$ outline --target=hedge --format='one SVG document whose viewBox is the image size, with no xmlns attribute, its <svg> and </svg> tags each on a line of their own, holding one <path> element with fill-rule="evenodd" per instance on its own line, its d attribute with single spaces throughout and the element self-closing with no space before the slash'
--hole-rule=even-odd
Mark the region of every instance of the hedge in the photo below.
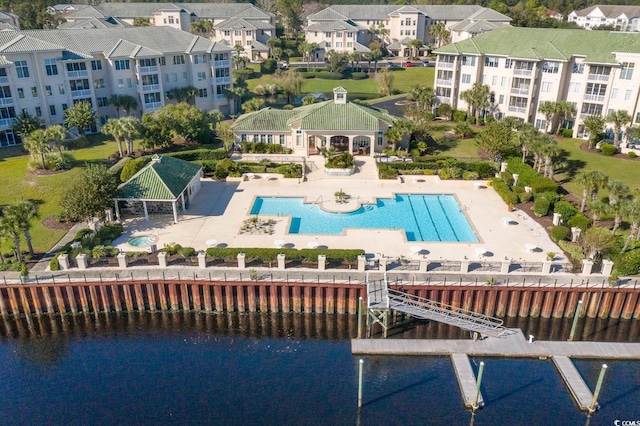
<svg viewBox="0 0 640 426">
<path fill-rule="evenodd" d="M 602 143 L 600 147 L 600 150 L 603 155 L 610 156 L 614 155 L 617 151 L 617 149 L 614 145 L 606 143 Z"/>
<path fill-rule="evenodd" d="M 266 261 L 276 261 L 278 254 L 284 254 L 288 260 L 296 260 L 317 261 L 319 255 L 325 255 L 327 260 L 356 261 L 359 255 L 364 255 L 364 250 L 356 249 L 298 249 L 276 248 L 225 248 L 211 247 L 206 250 L 207 256 L 220 259 L 231 260 L 236 259 L 239 253 L 244 253 L 246 258 L 259 259 Z"/>
<path fill-rule="evenodd" d="M 398 173 L 398 171 L 416 171 L 420 174 L 426 174 L 425 171 L 430 170 L 439 170 L 445 167 L 450 168 L 458 168 L 465 172 L 474 172 L 478 174 L 478 178 L 483 179 L 492 178 L 495 174 L 495 168 L 492 163 L 481 161 L 466 162 L 439 158 L 435 158 L 429 161 L 380 163 L 378 165 L 381 177 L 383 168 L 393 179 Z"/>
<path fill-rule="evenodd" d="M 559 201 L 554 204 L 554 213 L 559 213 L 565 222 L 578 213 L 578 209 L 574 205 L 569 202 L 565 201 Z"/>
<path fill-rule="evenodd" d="M 361 80 L 366 79 L 368 78 L 368 74 L 364 72 L 353 72 L 351 75 L 351 79 L 356 80 Z"/>
<path fill-rule="evenodd" d="M 164 154 L 162 154 L 171 157 L 180 159 L 186 161 L 211 160 L 220 160 L 226 158 L 227 152 L 223 149 L 210 149 L 200 148 L 198 149 L 188 150 Z"/>
<path fill-rule="evenodd" d="M 551 179 L 542 176 L 529 165 L 522 162 L 520 157 L 510 157 L 506 159 L 508 166 L 508 170 L 513 174 L 518 174 L 518 184 L 524 186 L 530 186 L 534 193 L 543 192 L 557 192 L 558 188 L 558 184 Z"/>
<path fill-rule="evenodd" d="M 592 224 L 592 220 L 581 213 L 577 213 L 565 222 L 571 227 L 576 227 L 581 228 L 583 232 Z"/>
<path fill-rule="evenodd" d="M 337 73 L 328 71 L 320 71 L 316 73 L 315 72 L 315 77 L 320 79 L 335 80 L 340 80 L 344 78 L 344 77 L 341 73 Z"/>
<path fill-rule="evenodd" d="M 616 264 L 616 268 L 618 275 L 628 276 L 629 275 L 637 275 L 640 271 L 640 249 L 633 249 L 635 250 L 628 251 L 619 256 L 618 261 Z"/>
<path fill-rule="evenodd" d="M 512 205 L 517 204 L 519 200 L 517 194 L 514 193 L 504 181 L 499 178 L 494 178 L 491 185 L 494 189 L 507 205 Z"/>
<path fill-rule="evenodd" d="M 551 239 L 555 242 L 561 241 L 567 239 L 571 233 L 570 229 L 568 227 L 564 226 L 555 226 L 550 228 L 550 235 Z"/>
</svg>

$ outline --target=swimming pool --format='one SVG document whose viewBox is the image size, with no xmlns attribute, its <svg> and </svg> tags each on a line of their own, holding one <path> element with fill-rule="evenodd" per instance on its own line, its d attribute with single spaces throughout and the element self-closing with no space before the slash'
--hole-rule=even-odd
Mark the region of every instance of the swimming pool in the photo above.
<svg viewBox="0 0 640 426">
<path fill-rule="evenodd" d="M 305 203 L 302 197 L 257 197 L 250 211 L 251 215 L 278 215 L 291 216 L 289 234 L 342 234 L 347 228 L 390 229 L 404 229 L 408 241 L 478 242 L 478 239 L 453 194 L 398 194 L 393 198 L 378 198 L 376 204 L 364 205 L 354 212 L 346 213 L 334 213 L 323 211 L 317 204 Z"/>
</svg>

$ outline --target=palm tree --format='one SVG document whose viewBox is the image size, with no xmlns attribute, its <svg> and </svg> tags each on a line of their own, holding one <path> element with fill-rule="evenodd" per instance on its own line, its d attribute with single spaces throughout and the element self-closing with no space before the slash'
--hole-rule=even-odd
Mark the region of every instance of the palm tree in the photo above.
<svg viewBox="0 0 640 426">
<path fill-rule="evenodd" d="M 480 112 L 489 105 L 490 87 L 479 82 L 473 84 L 472 88 L 465 91 L 461 92 L 460 97 L 467 102 L 469 108 L 473 110 L 476 119 L 476 123 L 478 123 L 480 116 Z"/>
<path fill-rule="evenodd" d="M 552 119 L 557 110 L 556 102 L 551 101 L 544 101 L 539 104 L 538 108 L 538 112 L 543 114 L 545 117 L 545 133 L 549 129 L 552 123 Z"/>
<path fill-rule="evenodd" d="M 298 47 L 298 51 L 303 55 L 303 60 L 306 60 L 308 68 L 309 64 L 312 55 L 315 50 L 317 49 L 318 45 L 317 43 L 309 43 L 305 41 L 304 41 L 300 43 Z"/>
<path fill-rule="evenodd" d="M 9 217 L 9 220 L 13 222 L 23 233 L 29 249 L 29 253 L 33 256 L 34 252 L 32 244 L 32 240 L 30 232 L 31 224 L 31 220 L 32 220 L 38 217 L 37 206 L 32 202 L 27 200 L 23 200 L 15 204 L 8 206 L 4 211 L 5 216 Z"/>
<path fill-rule="evenodd" d="M 122 127 L 119 119 L 108 119 L 106 123 L 101 127 L 101 132 L 106 135 L 112 136 L 117 143 L 119 151 L 119 156 L 123 157 L 122 141 L 123 137 Z"/>
<path fill-rule="evenodd" d="M 122 133 L 122 136 L 125 141 L 127 148 L 127 152 L 130 156 L 133 152 L 133 143 L 134 139 L 140 135 L 140 122 L 136 117 L 127 116 L 119 119 Z"/>
<path fill-rule="evenodd" d="M 632 120 L 628 113 L 624 110 L 612 110 L 606 118 L 606 122 L 613 124 L 614 132 L 614 145 L 617 149 L 620 144 L 620 135 L 624 126 Z"/>
<path fill-rule="evenodd" d="M 411 50 L 412 57 L 418 57 L 418 53 L 420 48 L 424 46 L 424 44 L 422 40 L 418 39 L 413 39 L 408 42 L 407 43 L 407 48 L 408 46 Z"/>
<path fill-rule="evenodd" d="M 437 24 L 433 25 L 429 28 L 429 33 L 435 37 L 437 41 L 437 47 L 441 47 L 444 42 L 448 41 L 450 35 L 450 31 L 446 29 L 446 25 L 442 22 L 438 22 Z"/>
<path fill-rule="evenodd" d="M 619 227 L 621 225 L 624 213 L 628 207 L 627 206 L 630 200 L 623 199 L 610 206 L 610 210 L 614 215 L 614 225 L 611 232 L 611 235 L 614 235 L 616 231 Z"/>
<path fill-rule="evenodd" d="M 640 228 L 640 200 L 636 198 L 626 203 L 623 212 L 623 216 L 631 225 L 630 233 L 629 234 L 621 251 L 623 254 L 627 249 L 630 243 Z"/>
<path fill-rule="evenodd" d="M 538 135 L 537 129 L 530 123 L 524 123 L 522 128 L 517 132 L 516 138 L 521 148 L 522 154 L 522 163 L 525 163 L 527 155 L 529 155 L 531 143 L 535 140 Z"/>
<path fill-rule="evenodd" d="M 203 20 L 199 20 L 191 22 L 190 27 L 190 31 L 193 33 L 201 33 L 207 35 L 213 30 L 213 25 L 212 21 L 205 19 L 201 19 Z"/>
<path fill-rule="evenodd" d="M 609 204 L 613 205 L 617 203 L 624 198 L 629 194 L 629 187 L 624 183 L 620 181 L 616 180 L 610 180 L 607 185 L 607 189 L 609 190 Z"/>
<path fill-rule="evenodd" d="M 596 185 L 594 176 L 593 176 L 592 172 L 579 172 L 575 178 L 575 182 L 583 187 L 583 195 L 580 208 L 581 213 L 585 211 L 587 203 L 589 196 L 592 192 Z"/>
<path fill-rule="evenodd" d="M 556 135 L 560 134 L 560 130 L 561 131 L 565 121 L 573 115 L 574 111 L 574 106 L 572 102 L 566 101 L 558 101 L 554 104 L 556 104 L 556 108 L 555 112 L 558 118 L 558 125 L 556 131 Z"/>
<path fill-rule="evenodd" d="M 31 156 L 35 159 L 39 154 L 41 158 L 41 165 L 43 170 L 47 169 L 46 168 L 46 162 L 45 155 L 49 149 L 49 142 L 44 129 L 38 129 L 33 131 L 24 138 L 24 146 L 29 152 Z"/>
<path fill-rule="evenodd" d="M 591 197 L 592 201 L 596 201 L 599 189 L 605 188 L 607 186 L 609 178 L 607 174 L 600 170 L 595 170 L 590 172 L 592 175 L 595 186 L 592 190 Z"/>
<path fill-rule="evenodd" d="M 594 114 L 595 115 L 590 115 L 583 119 L 583 123 L 585 128 L 589 134 L 589 141 L 588 148 L 591 149 L 593 148 L 595 141 L 599 134 L 604 130 L 605 120 L 602 116 Z"/>
<path fill-rule="evenodd" d="M 128 95 L 119 95 L 120 97 L 120 104 L 126 115 L 129 115 L 132 110 L 136 110 L 138 107 L 138 103 L 135 97 Z"/>
<path fill-rule="evenodd" d="M 409 93 L 407 96 L 407 100 L 414 101 L 421 110 L 431 112 L 432 107 L 437 98 L 435 92 L 432 87 L 417 85 L 411 88 Z"/>
<path fill-rule="evenodd" d="M 549 135 L 540 135 L 540 138 L 542 146 L 542 154 L 544 158 L 544 171 L 543 176 L 553 179 L 554 171 L 553 165 L 553 161 L 560 155 L 561 151 L 553 137 Z"/>
<path fill-rule="evenodd" d="M 606 203 L 599 200 L 588 203 L 588 208 L 592 218 L 594 226 L 597 226 L 599 221 L 602 216 L 607 214 L 611 212 L 610 206 Z"/>
<path fill-rule="evenodd" d="M 63 163 L 63 158 L 62 151 L 64 147 L 67 134 L 67 132 L 62 125 L 53 125 L 45 130 L 45 135 L 51 146 L 56 147 L 58 151 L 61 164 Z"/>
<path fill-rule="evenodd" d="M 7 214 L 0 218 L 0 235 L 4 238 L 8 239 L 12 241 L 14 245 L 14 251 L 16 258 L 18 262 L 22 262 L 22 255 L 20 245 L 20 237 L 22 231 L 15 217 Z"/>
<path fill-rule="evenodd" d="M 392 144 L 392 150 L 395 151 L 396 149 L 396 144 L 401 141 L 404 136 L 412 131 L 413 127 L 412 122 L 408 120 L 404 119 L 397 119 L 387 130 L 385 134 L 387 138 Z"/>
</svg>

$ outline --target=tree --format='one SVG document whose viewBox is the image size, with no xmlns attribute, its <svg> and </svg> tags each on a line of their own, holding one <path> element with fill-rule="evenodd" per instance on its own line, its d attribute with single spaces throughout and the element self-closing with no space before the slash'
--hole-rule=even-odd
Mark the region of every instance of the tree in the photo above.
<svg viewBox="0 0 640 426">
<path fill-rule="evenodd" d="M 555 133 L 558 135 L 563 127 L 564 124 L 567 119 L 572 117 L 574 112 L 574 106 L 572 102 L 566 101 L 558 101 L 554 104 L 556 105 L 555 113 L 558 118 L 558 125 Z"/>
<path fill-rule="evenodd" d="M 598 222 L 602 216 L 610 213 L 611 211 L 609 204 L 603 202 L 599 200 L 595 200 L 597 201 L 592 201 L 588 203 L 588 209 L 591 214 L 591 217 L 593 221 L 593 225 L 596 226 L 598 225 Z"/>
<path fill-rule="evenodd" d="M 171 146 L 173 142 L 171 132 L 171 124 L 166 114 L 159 114 L 160 109 L 150 114 L 146 114 L 142 116 L 142 127 L 141 131 L 143 138 L 142 143 L 143 149 L 148 149 L 156 147 L 163 147 L 167 148 Z"/>
<path fill-rule="evenodd" d="M 511 128 L 501 121 L 493 121 L 486 125 L 485 130 L 476 136 L 476 143 L 481 149 L 488 153 L 493 161 L 498 161 L 502 157 L 515 153 L 517 148 L 517 142 L 513 136 Z"/>
<path fill-rule="evenodd" d="M 325 60 L 329 63 L 329 67 L 330 71 L 336 73 L 340 73 L 344 72 L 347 59 L 347 54 L 341 52 L 337 52 L 332 50 L 326 54 Z"/>
<path fill-rule="evenodd" d="M 118 180 L 116 176 L 110 172 L 106 166 L 102 165 L 87 164 L 87 166 L 81 175 L 77 177 L 76 181 L 63 192 L 62 198 L 60 203 L 63 209 L 63 215 L 70 220 L 85 220 L 89 221 L 94 217 L 102 217 L 105 210 L 113 205 L 113 198 L 117 185 Z"/>
<path fill-rule="evenodd" d="M 522 155 L 522 163 L 525 163 L 527 157 L 531 151 L 532 145 L 537 138 L 539 133 L 535 127 L 530 123 L 524 123 L 522 127 L 519 130 L 516 136 L 517 142 L 521 149 Z"/>
<path fill-rule="evenodd" d="M 263 99 L 259 98 L 253 98 L 243 103 L 242 108 L 243 112 L 248 113 L 258 111 L 263 108 L 265 102 Z"/>
<path fill-rule="evenodd" d="M 302 89 L 303 79 L 301 75 L 292 69 L 284 72 L 278 77 L 278 83 L 281 87 L 287 97 L 287 102 L 291 105 L 293 97 L 300 95 Z"/>
<path fill-rule="evenodd" d="M 374 36 L 374 40 L 375 40 L 382 44 L 382 43 L 386 42 L 388 36 L 390 32 L 385 26 L 382 22 L 380 24 L 371 26 L 368 31 Z"/>
<path fill-rule="evenodd" d="M 174 100 L 178 103 L 186 102 L 191 104 L 191 100 L 194 98 L 197 93 L 197 89 L 192 86 L 187 86 L 183 87 L 170 89 L 167 93 L 167 99 Z"/>
<path fill-rule="evenodd" d="M 150 22 L 149 18 L 144 18 L 138 17 L 133 19 L 133 26 L 136 27 L 141 27 L 150 26 Z"/>
<path fill-rule="evenodd" d="M 32 132 L 39 129 L 44 129 L 44 124 L 38 117 L 34 115 L 30 115 L 25 109 L 16 118 L 16 120 L 12 127 L 12 128 L 15 133 L 20 135 L 23 139 L 27 136 Z"/>
<path fill-rule="evenodd" d="M 169 124 L 172 131 L 185 142 L 200 143 L 205 143 L 211 140 L 212 136 L 208 118 L 205 112 L 193 106 L 183 102 L 183 103 L 167 105 L 159 110 L 159 115 L 164 116 L 165 122 Z"/>
<path fill-rule="evenodd" d="M 447 120 L 451 120 L 452 109 L 450 104 L 446 103 L 440 103 L 437 108 L 437 112 L 438 116 L 446 118 Z"/>
<path fill-rule="evenodd" d="M 291 38 L 295 38 L 300 31 L 303 23 L 302 13 L 303 15 L 303 6 L 301 0 L 277 0 L 277 8 L 287 37 Z"/>
<path fill-rule="evenodd" d="M 592 188 L 591 199 L 592 201 L 596 201 L 599 190 L 607 187 L 608 182 L 609 178 L 607 174 L 600 170 L 595 170 L 590 172 L 593 178 L 593 181 L 595 185 L 593 189 Z"/>
<path fill-rule="evenodd" d="M 544 171 L 543 176 L 548 178 L 553 179 L 554 175 L 554 169 L 553 164 L 555 159 L 560 156 L 561 150 L 557 144 L 555 140 L 552 136 L 544 134 L 539 136 L 540 143 L 542 148 L 541 153 L 544 159 Z"/>
<path fill-rule="evenodd" d="M 623 110 L 614 110 L 609 113 L 606 119 L 607 122 L 613 124 L 614 132 L 614 146 L 619 149 L 620 141 L 620 135 L 622 132 L 622 128 L 631 121 L 631 118 L 627 111 Z"/>
<path fill-rule="evenodd" d="M 4 209 L 4 214 L 12 224 L 22 231 L 24 235 L 30 253 L 33 257 L 34 253 L 32 243 L 32 238 L 30 232 L 32 220 L 38 217 L 38 213 L 36 205 L 32 202 L 27 200 L 23 200 L 15 204 L 11 205 Z"/>
<path fill-rule="evenodd" d="M 124 153 L 123 154 L 122 143 L 123 135 L 121 123 L 119 119 L 108 119 L 106 123 L 101 127 L 101 133 L 111 136 L 117 143 L 120 157 L 123 157 Z"/>
<path fill-rule="evenodd" d="M 231 150 L 232 146 L 235 141 L 235 136 L 232 130 L 231 131 L 231 126 L 227 123 L 221 122 L 216 123 L 215 131 L 217 136 L 223 143 L 224 147 L 227 151 Z"/>
<path fill-rule="evenodd" d="M 425 111 L 432 112 L 433 106 L 437 98 L 435 92 L 432 87 L 424 86 L 420 85 L 416 85 L 411 88 L 407 96 L 407 100 L 415 102 L 419 109 Z"/>
<path fill-rule="evenodd" d="M 67 127 L 76 127 L 82 136 L 84 137 L 86 132 L 91 126 L 95 124 L 96 114 L 92 108 L 90 102 L 79 102 L 64 111 L 65 119 L 65 123 Z"/>
<path fill-rule="evenodd" d="M 128 155 L 133 154 L 133 143 L 134 139 L 140 136 L 141 130 L 140 128 L 141 126 L 140 120 L 136 118 L 131 116 L 127 116 L 119 119 L 123 138 L 125 142 L 127 147 L 127 151 Z"/>
<path fill-rule="evenodd" d="M 450 35 L 450 31 L 446 27 L 446 26 L 443 22 L 439 22 L 429 28 L 429 34 L 435 36 L 437 43 L 437 47 L 441 47 L 443 43 L 448 42 Z"/>
<path fill-rule="evenodd" d="M 630 190 L 628 186 L 624 183 L 620 181 L 616 180 L 609 180 L 607 184 L 607 188 L 609 191 L 609 204 L 614 205 L 624 198 L 628 195 Z"/>
<path fill-rule="evenodd" d="M 18 223 L 13 216 L 5 215 L 0 218 L 0 237 L 3 239 L 12 240 L 14 247 L 14 253 L 19 263 L 23 261 L 20 245 L 20 239 L 22 231 Z"/>
<path fill-rule="evenodd" d="M 58 151 L 61 165 L 64 161 L 62 151 L 65 145 L 65 141 L 67 136 L 67 131 L 60 125 L 52 125 L 45 130 L 45 136 L 48 141 L 51 147 L 55 147 Z"/>
<path fill-rule="evenodd" d="M 605 124 L 605 120 L 602 116 L 594 114 L 588 116 L 583 119 L 583 123 L 586 130 L 589 133 L 588 148 L 592 149 L 594 145 L 596 140 L 602 132 L 604 128 Z"/>
<path fill-rule="evenodd" d="M 598 259 L 604 251 L 611 249 L 614 244 L 614 239 L 607 229 L 599 227 L 593 226 L 585 232 L 580 240 L 580 244 L 582 248 L 584 256 L 593 259 Z"/>
<path fill-rule="evenodd" d="M 375 77 L 378 84 L 378 91 L 381 96 L 391 96 L 393 88 L 393 84 L 395 77 L 393 73 L 387 69 L 385 69 Z"/>
<path fill-rule="evenodd" d="M 552 101 L 544 101 L 539 104 L 538 109 L 538 113 L 542 113 L 545 117 L 545 132 L 547 132 L 551 127 L 553 117 L 557 110 L 556 102 Z"/>
<path fill-rule="evenodd" d="M 46 161 L 45 156 L 49 149 L 49 145 L 45 130 L 41 129 L 37 129 L 24 138 L 24 146 L 30 154 L 32 158 L 36 159 L 39 155 L 41 159 L 41 168 L 46 171 Z"/>
<path fill-rule="evenodd" d="M 387 130 L 385 134 L 387 138 L 392 144 L 392 150 L 395 151 L 397 143 L 401 141 L 405 135 L 410 133 L 413 129 L 413 125 L 411 121 L 404 119 L 397 119 Z"/>
<path fill-rule="evenodd" d="M 190 31 L 193 33 L 198 33 L 203 34 L 208 36 L 212 32 L 213 28 L 213 24 L 211 20 L 206 19 L 202 19 L 191 22 L 190 27 Z"/>
<path fill-rule="evenodd" d="M 489 106 L 490 87 L 488 85 L 484 85 L 479 82 L 473 84 L 472 88 L 467 90 L 460 93 L 460 97 L 465 101 L 474 113 L 476 120 L 478 124 L 480 116 L 480 112 L 484 109 Z"/>
<path fill-rule="evenodd" d="M 588 172 L 582 172 L 578 173 L 575 177 L 575 182 L 583 187 L 583 195 L 580 208 L 581 213 L 585 211 L 588 200 L 590 196 L 597 186 L 596 177 L 592 171 Z"/>
<path fill-rule="evenodd" d="M 355 51 L 348 54 L 348 59 L 351 63 L 351 68 L 354 69 L 354 65 L 355 65 L 355 69 L 360 69 L 359 64 L 363 59 L 363 55 L 361 52 Z"/>
<path fill-rule="evenodd" d="M 414 57 L 419 57 L 418 53 L 420 48 L 424 46 L 424 44 L 422 40 L 418 39 L 411 39 L 407 44 L 407 48 L 408 46 L 411 50 L 411 56 Z"/>
<path fill-rule="evenodd" d="M 318 48 L 318 44 L 316 43 L 309 43 L 305 41 L 304 41 L 300 43 L 298 47 L 298 51 L 303 55 L 303 60 L 307 62 L 307 66 L 308 66 L 314 51 Z"/>
<path fill-rule="evenodd" d="M 640 200 L 636 198 L 632 200 L 625 204 L 622 214 L 625 220 L 629 222 L 631 226 L 630 232 L 620 253 L 624 253 L 627 249 L 629 245 L 640 228 Z"/>
</svg>

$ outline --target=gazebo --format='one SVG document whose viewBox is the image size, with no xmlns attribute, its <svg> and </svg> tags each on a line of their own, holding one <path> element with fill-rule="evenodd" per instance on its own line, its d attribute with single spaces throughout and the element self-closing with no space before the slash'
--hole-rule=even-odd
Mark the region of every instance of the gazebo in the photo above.
<svg viewBox="0 0 640 426">
<path fill-rule="evenodd" d="M 154 155 L 151 161 L 147 165 L 119 187 L 114 198 L 116 217 L 120 218 L 120 209 L 135 214 L 143 214 L 148 222 L 150 213 L 173 214 L 174 223 L 178 223 L 178 210 L 185 211 L 191 199 L 196 195 L 200 188 L 200 179 L 202 175 L 202 168 L 195 164 L 171 157 Z"/>
</svg>

